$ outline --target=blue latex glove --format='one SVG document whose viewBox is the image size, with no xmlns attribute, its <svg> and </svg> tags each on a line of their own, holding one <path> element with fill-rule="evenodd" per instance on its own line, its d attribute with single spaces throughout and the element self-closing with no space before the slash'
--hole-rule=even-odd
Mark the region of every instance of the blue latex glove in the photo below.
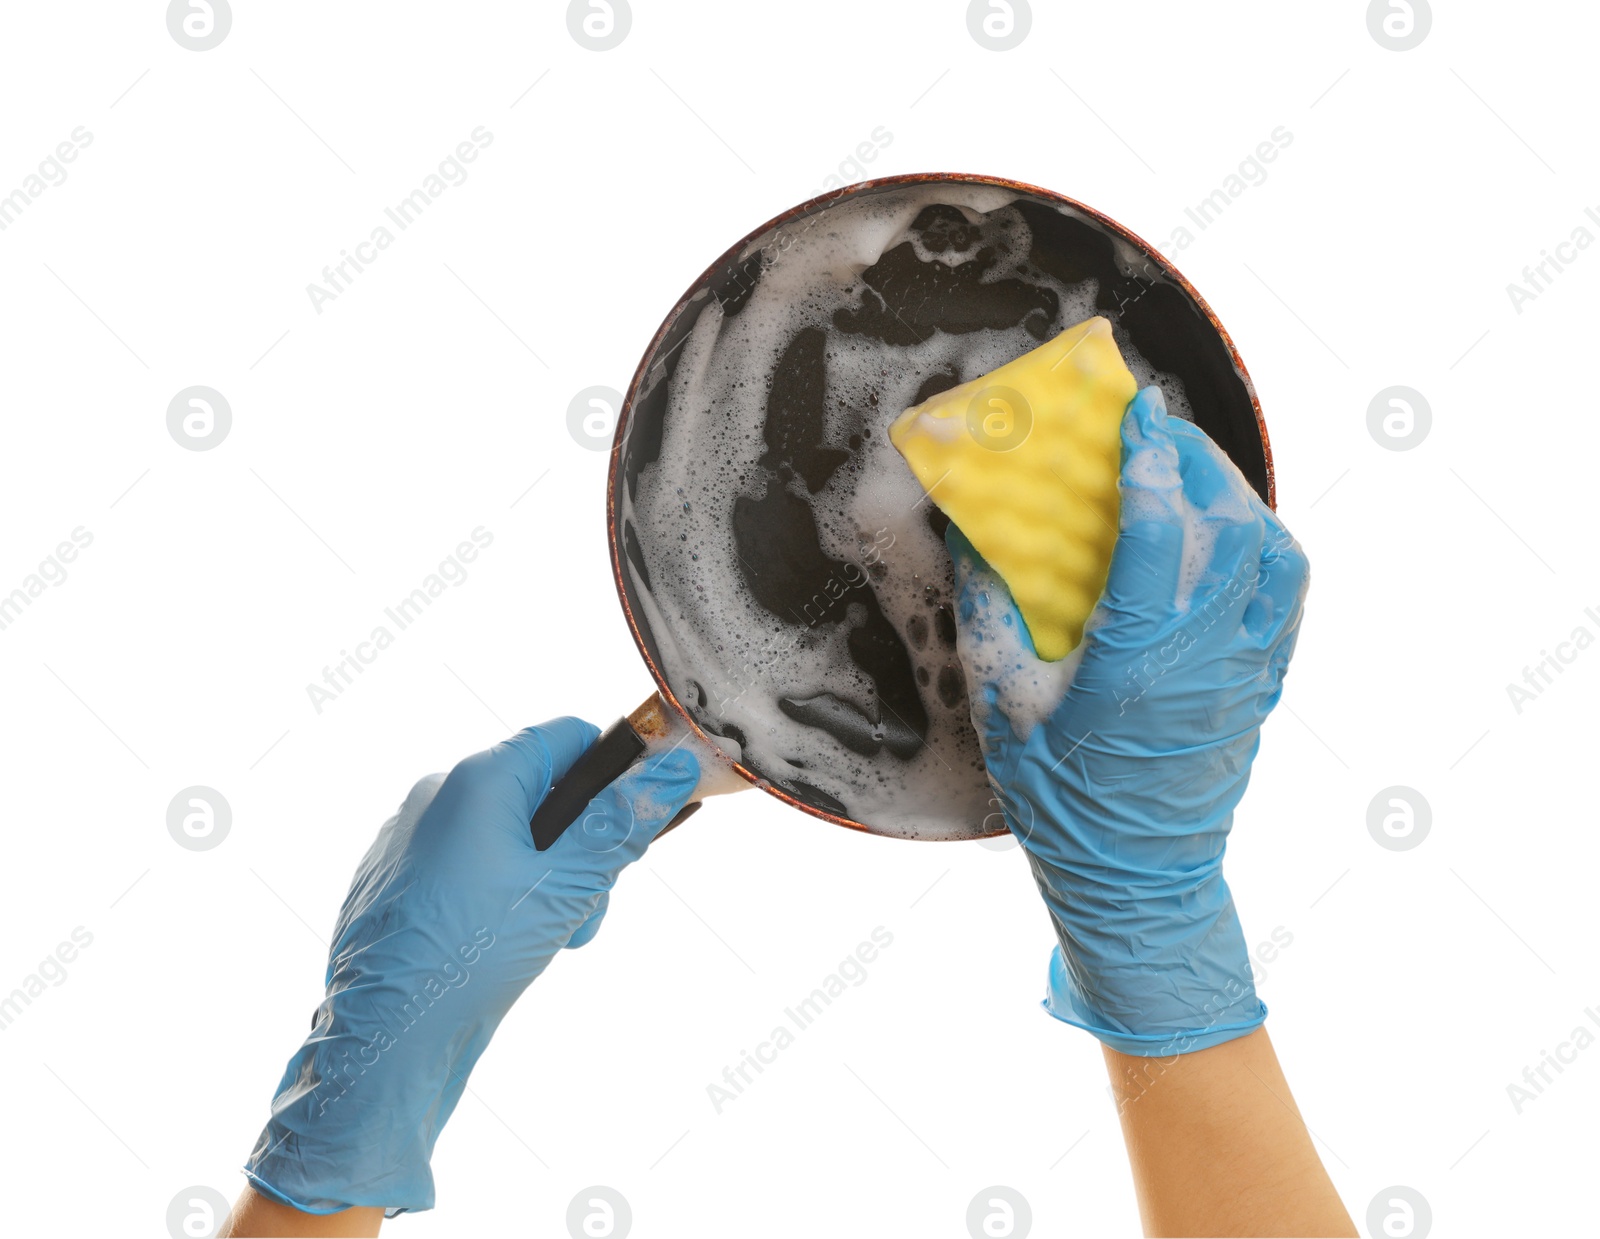
<svg viewBox="0 0 1600 1239">
<path fill-rule="evenodd" d="M 258 1192 L 308 1213 L 327 1213 L 355 1205 L 384 1206 L 390 1214 L 433 1207 L 434 1189 L 429 1163 L 436 1138 L 455 1107 L 472 1069 L 509 1008 L 563 947 L 580 947 L 595 936 L 616 878 L 688 800 L 700 775 L 697 760 L 686 750 L 646 757 L 604 791 L 554 845 L 541 854 L 533 847 L 528 820 L 551 786 L 596 739 L 595 726 L 565 717 L 531 729 L 417 783 L 395 817 L 386 822 L 355 874 L 336 926 L 321 1004 L 311 1034 L 290 1061 L 245 1172 Z"/>
<path fill-rule="evenodd" d="M 1309 566 L 1298 545 L 1221 451 L 1197 427 L 1167 416 L 1160 390 L 1148 387 L 1131 402 L 1124 420 L 1120 527 L 1106 588 L 1078 650 L 1061 663 L 1040 663 L 1006 587 L 953 525 L 946 537 L 958 570 L 958 642 L 986 764 L 1010 828 L 1023 845 L 1057 931 L 1045 1009 L 1126 1054 L 1160 1056 L 1202 1049 L 1246 1034 L 1265 1019 L 1221 861 L 1234 810 L 1246 789 L 1262 723 L 1277 702 L 1300 624 Z"/>
</svg>

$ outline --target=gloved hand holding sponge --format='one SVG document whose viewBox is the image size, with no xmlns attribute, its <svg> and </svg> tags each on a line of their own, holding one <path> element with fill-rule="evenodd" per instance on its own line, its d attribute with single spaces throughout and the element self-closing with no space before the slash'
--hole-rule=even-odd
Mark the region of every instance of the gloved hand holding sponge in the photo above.
<svg viewBox="0 0 1600 1239">
<path fill-rule="evenodd" d="M 1217 1045 L 1252 1032 L 1265 1018 L 1222 863 L 1233 812 L 1247 787 L 1262 723 L 1277 702 L 1301 622 L 1309 566 L 1298 545 L 1218 447 L 1191 423 L 1169 417 L 1159 388 L 1138 392 L 1103 319 L 1091 319 L 999 370 L 906 411 L 890 435 L 952 523 L 946 538 L 957 569 L 958 646 L 986 765 L 1009 827 L 1024 847 L 1057 932 L 1045 1008 L 1127 1055 L 1167 1057 Z"/>
</svg>

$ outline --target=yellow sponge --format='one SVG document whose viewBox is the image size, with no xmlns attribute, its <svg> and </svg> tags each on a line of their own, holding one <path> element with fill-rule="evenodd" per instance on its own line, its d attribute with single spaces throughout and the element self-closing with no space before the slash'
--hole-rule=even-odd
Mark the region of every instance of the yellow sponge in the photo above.
<svg viewBox="0 0 1600 1239">
<path fill-rule="evenodd" d="M 947 391 L 905 411 L 889 428 L 889 436 L 926 490 L 1009 587 L 1041 660 L 1061 660 L 1081 642 L 1084 625 L 1103 591 L 1117 533 L 1121 422 L 1138 386 L 1116 346 L 1108 320 L 1095 317 L 1066 330 L 1047 343 L 988 374 Z"/>
</svg>

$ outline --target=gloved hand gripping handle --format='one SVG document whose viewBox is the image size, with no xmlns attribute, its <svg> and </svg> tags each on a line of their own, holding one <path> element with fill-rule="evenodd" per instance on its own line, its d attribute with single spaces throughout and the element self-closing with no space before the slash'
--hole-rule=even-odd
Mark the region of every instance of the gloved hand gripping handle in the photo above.
<svg viewBox="0 0 1600 1239">
<path fill-rule="evenodd" d="M 654 694 L 625 718 L 616 720 L 554 785 L 531 817 L 530 826 L 536 850 L 546 851 L 582 813 L 590 801 L 620 776 L 645 752 L 649 741 L 667 735 L 667 707 L 659 694 Z M 692 801 L 661 833 L 673 828 L 700 805 Z"/>
</svg>

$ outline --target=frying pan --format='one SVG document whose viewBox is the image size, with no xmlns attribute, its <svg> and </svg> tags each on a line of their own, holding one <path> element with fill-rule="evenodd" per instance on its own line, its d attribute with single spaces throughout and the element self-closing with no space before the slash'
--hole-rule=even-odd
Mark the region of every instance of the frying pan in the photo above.
<svg viewBox="0 0 1600 1239">
<path fill-rule="evenodd" d="M 1270 442 L 1253 387 L 1232 340 L 1199 294 L 1161 254 L 1108 216 L 1049 190 L 990 176 L 932 173 L 863 181 L 805 202 L 748 234 L 710 265 L 669 311 L 641 359 L 618 415 L 607 484 L 607 530 L 614 578 L 627 623 L 658 689 L 635 712 L 613 724 L 551 791 L 530 823 L 537 848 L 548 848 L 596 795 L 652 745 L 692 739 L 701 752 L 720 750 L 736 775 L 809 814 L 844 827 L 901 838 L 968 839 L 1005 833 L 987 785 L 954 648 L 953 573 L 941 539 L 946 521 L 884 444 L 884 427 L 902 409 L 996 367 L 1093 313 L 1106 317 L 1140 384 L 1159 382 L 1176 414 L 1192 418 L 1226 452 L 1266 503 L 1275 501 Z"/>
</svg>

